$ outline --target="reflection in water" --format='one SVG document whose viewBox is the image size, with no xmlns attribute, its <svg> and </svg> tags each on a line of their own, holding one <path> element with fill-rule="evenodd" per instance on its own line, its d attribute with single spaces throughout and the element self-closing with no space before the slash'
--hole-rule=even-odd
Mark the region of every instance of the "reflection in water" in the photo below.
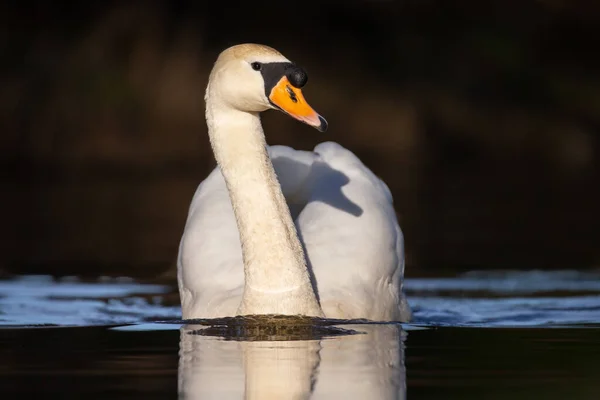
<svg viewBox="0 0 600 400">
<path fill-rule="evenodd" d="M 216 337 L 210 327 L 199 325 L 186 325 L 180 329 L 179 390 L 180 396 L 187 399 L 221 399 L 236 398 L 259 399 L 405 399 L 404 339 L 406 335 L 400 325 L 353 324 L 344 326 L 347 334 L 334 327 L 322 327 L 318 332 L 293 334 L 287 332 L 283 335 L 277 334 L 269 337 L 252 335 L 241 337 Z M 331 329 L 332 336 L 327 334 L 327 329 Z"/>
<path fill-rule="evenodd" d="M 20 277 L 0 281 L 0 398 L 105 398 L 108 392 L 112 400 L 144 397 L 169 399 L 178 390 L 181 398 L 303 398 L 358 399 L 405 398 L 405 364 L 411 396 L 421 399 L 596 399 L 600 390 L 600 273 L 569 271 L 541 272 L 486 271 L 468 273 L 455 278 L 406 279 L 406 289 L 415 314 L 406 342 L 401 326 L 362 324 L 358 321 L 304 320 L 286 326 L 282 320 L 268 326 L 235 320 L 185 321 L 196 325 L 181 328 L 179 304 L 168 300 L 169 286 L 136 283 L 130 279 L 106 279 L 83 281 L 74 278 Z M 49 329 L 41 324 L 57 324 Z M 411 350 L 405 355 L 404 344 Z"/>
</svg>

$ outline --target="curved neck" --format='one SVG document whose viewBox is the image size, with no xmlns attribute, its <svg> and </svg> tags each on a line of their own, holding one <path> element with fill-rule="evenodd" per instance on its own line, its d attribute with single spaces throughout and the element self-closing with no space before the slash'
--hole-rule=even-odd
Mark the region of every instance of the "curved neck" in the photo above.
<svg viewBox="0 0 600 400">
<path fill-rule="evenodd" d="M 238 314 L 295 314 L 319 316 L 323 314 L 312 287 L 302 247 L 286 202 L 267 151 L 265 139 L 258 113 L 248 113 L 223 106 L 219 107 L 208 99 L 206 115 L 211 146 L 226 183 L 238 226 L 243 255 L 245 278 L 244 293 Z"/>
</svg>

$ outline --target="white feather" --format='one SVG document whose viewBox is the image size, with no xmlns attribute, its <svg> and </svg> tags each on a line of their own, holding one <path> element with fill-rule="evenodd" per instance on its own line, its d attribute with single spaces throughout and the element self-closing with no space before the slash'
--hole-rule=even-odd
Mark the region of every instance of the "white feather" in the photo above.
<svg viewBox="0 0 600 400">
<path fill-rule="evenodd" d="M 295 218 L 296 227 L 305 247 L 309 266 L 313 272 L 322 309 L 326 317 L 347 319 L 364 318 L 375 320 L 409 320 L 410 311 L 402 291 L 402 281 L 404 265 L 403 235 L 396 218 L 389 190 L 354 154 L 337 143 L 327 142 L 317 146 L 313 152 L 298 151 L 286 146 L 270 146 L 269 152 L 285 197 Z M 219 317 L 236 315 L 244 290 L 244 273 L 241 246 L 235 218 L 223 176 L 217 167 L 199 186 L 193 198 L 181 246 L 178 263 L 185 285 L 180 292 L 185 298 L 184 307 L 192 307 L 187 314 L 199 317 Z"/>
<path fill-rule="evenodd" d="M 404 264 L 404 246 L 402 232 L 397 221 L 388 187 L 367 168 L 352 152 L 333 142 L 320 143 L 313 152 L 295 150 L 285 146 L 270 146 L 266 158 L 264 136 L 256 109 L 270 106 L 261 91 L 262 81 L 258 82 L 250 68 L 237 62 L 236 57 L 258 58 L 251 46 L 241 54 L 220 58 L 213 71 L 207 92 L 207 119 L 212 146 L 219 165 L 199 186 L 192 200 L 178 255 L 178 280 L 184 318 L 213 318 L 248 313 L 276 313 L 324 316 L 329 318 L 407 321 L 412 315 L 402 291 Z M 240 87 L 234 106 L 227 98 L 236 90 L 233 78 L 238 78 Z M 265 51 L 259 46 L 255 52 Z M 269 52 L 269 60 L 276 56 Z"/>
</svg>

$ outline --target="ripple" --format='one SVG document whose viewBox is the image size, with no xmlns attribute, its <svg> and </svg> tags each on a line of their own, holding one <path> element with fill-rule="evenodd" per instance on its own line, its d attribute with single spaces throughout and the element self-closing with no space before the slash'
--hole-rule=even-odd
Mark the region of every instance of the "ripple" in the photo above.
<svg viewBox="0 0 600 400">
<path fill-rule="evenodd" d="M 600 274 L 566 270 L 568 271 L 473 271 L 454 278 L 408 279 L 405 284 L 406 291 L 415 315 L 412 323 L 425 325 L 497 327 L 518 326 L 528 327 L 596 324 L 600 323 Z"/>
<path fill-rule="evenodd" d="M 416 278 L 406 280 L 405 289 L 414 317 L 407 329 L 440 326 L 515 327 L 532 327 L 583 326 L 600 323 L 600 274 L 566 270 L 549 272 L 539 271 L 473 271 L 454 278 Z M 100 278 L 95 281 L 81 281 L 74 277 L 57 279 L 47 276 L 24 276 L 0 281 L 0 326 L 67 326 L 120 325 L 124 330 L 157 329 L 176 329 L 183 324 L 212 325 L 197 333 L 227 337 L 239 334 L 240 325 L 228 320 L 222 323 L 195 321 L 179 321 L 181 314 L 179 306 L 170 304 L 165 298 L 173 293 L 174 288 L 167 285 L 143 284 L 128 278 Z M 349 322 L 330 320 L 311 325 L 310 329 L 321 329 L 323 335 L 347 334 L 324 325 L 342 325 Z M 171 321 L 171 325 L 156 323 L 161 321 Z M 281 331 L 275 331 L 266 335 L 279 335 Z"/>
<path fill-rule="evenodd" d="M 168 293 L 172 289 L 165 285 L 157 285 L 136 283 L 129 279 L 110 279 L 102 278 L 95 282 L 81 282 L 72 277 L 58 280 L 48 276 L 24 276 L 13 279 L 0 281 L 0 325 L 9 326 L 39 326 L 43 325 L 74 326 L 107 325 L 137 323 L 154 319 L 178 318 L 180 314 L 180 307 L 166 306 L 162 304 L 161 295 Z M 148 296 L 155 298 L 149 300 Z"/>
</svg>

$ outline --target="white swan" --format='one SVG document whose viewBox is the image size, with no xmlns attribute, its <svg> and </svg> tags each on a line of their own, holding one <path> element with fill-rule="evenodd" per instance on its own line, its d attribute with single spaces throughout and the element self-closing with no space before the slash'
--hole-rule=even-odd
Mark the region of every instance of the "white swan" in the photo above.
<svg viewBox="0 0 600 400">
<path fill-rule="evenodd" d="M 389 189 L 351 152 L 333 142 L 320 143 L 313 151 L 299 151 L 283 146 L 267 146 L 258 113 L 275 108 L 324 132 L 327 122 L 307 104 L 300 89 L 307 81 L 306 73 L 274 49 L 257 44 L 244 44 L 231 47 L 220 54 L 211 73 L 206 91 L 206 117 L 211 144 L 218 166 L 199 186 L 192 200 L 178 255 L 178 282 L 184 319 L 256 314 L 306 315 L 333 318 L 408 321 L 411 313 L 402 291 L 404 264 L 403 235 L 396 218 Z"/>
</svg>

